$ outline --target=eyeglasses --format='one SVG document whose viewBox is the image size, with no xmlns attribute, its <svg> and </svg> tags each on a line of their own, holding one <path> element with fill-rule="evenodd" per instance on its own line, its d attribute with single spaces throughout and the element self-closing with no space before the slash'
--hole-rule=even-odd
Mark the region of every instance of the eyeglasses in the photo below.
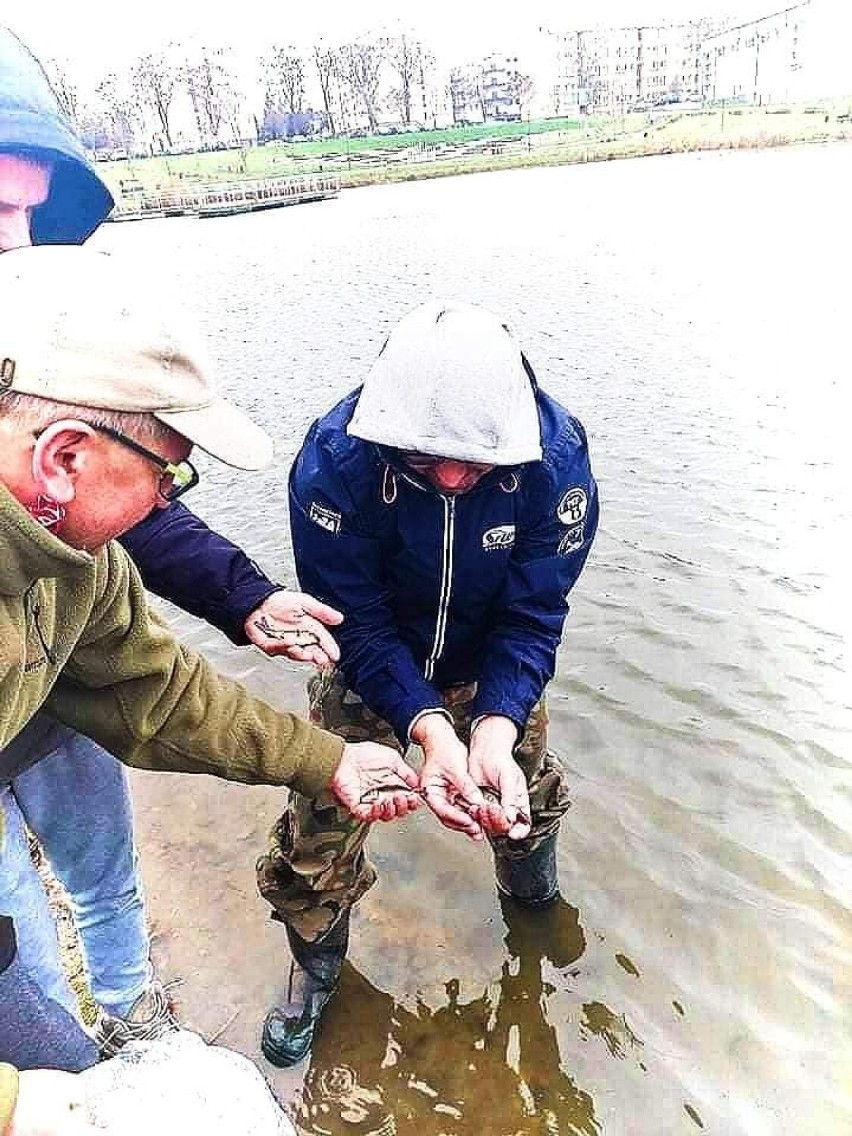
<svg viewBox="0 0 852 1136">
<path fill-rule="evenodd" d="M 494 468 L 493 464 L 480 463 L 467 461 L 462 461 L 452 458 L 442 457 L 400 450 L 399 454 L 402 460 L 414 471 L 423 473 L 428 472 L 443 464 L 450 462 L 463 465 L 472 473 L 486 474 Z"/>
<path fill-rule="evenodd" d="M 156 454 L 125 434 L 106 426 L 90 423 L 92 429 L 107 436 L 155 464 L 161 472 L 158 490 L 160 496 L 170 502 L 176 500 L 199 483 L 199 474 L 193 465 L 186 459 L 176 464 L 171 462 Z"/>
</svg>

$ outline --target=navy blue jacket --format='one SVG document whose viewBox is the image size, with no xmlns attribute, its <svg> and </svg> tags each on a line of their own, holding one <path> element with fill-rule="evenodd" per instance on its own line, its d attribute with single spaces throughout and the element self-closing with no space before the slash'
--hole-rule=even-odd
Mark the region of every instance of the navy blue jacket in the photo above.
<svg viewBox="0 0 852 1136">
<path fill-rule="evenodd" d="M 360 392 L 356 390 L 311 427 L 290 476 L 290 520 L 300 587 L 343 611 L 345 622 L 336 629 L 345 681 L 372 710 L 390 722 L 401 741 L 406 741 L 411 721 L 423 710 L 443 705 L 439 690 L 475 680 L 479 686 L 472 713 L 506 715 L 522 728 L 554 671 L 569 593 L 583 568 L 597 527 L 598 499 L 582 425 L 540 389 L 536 391 L 543 450 L 542 461 L 492 471 L 469 492 L 455 497 L 443 496 L 397 461 L 393 453 L 345 433 Z"/>
<path fill-rule="evenodd" d="M 268 596 L 282 587 L 272 582 L 240 548 L 211 529 L 178 501 L 163 509 L 157 509 L 119 539 L 138 567 L 145 585 L 149 590 L 210 623 L 226 634 L 236 645 L 249 642 L 244 632 L 244 620 Z"/>
</svg>

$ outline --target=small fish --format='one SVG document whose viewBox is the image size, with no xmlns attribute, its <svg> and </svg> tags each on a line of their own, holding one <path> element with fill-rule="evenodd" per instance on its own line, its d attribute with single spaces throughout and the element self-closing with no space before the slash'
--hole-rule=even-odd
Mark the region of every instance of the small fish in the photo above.
<svg viewBox="0 0 852 1136">
<path fill-rule="evenodd" d="M 305 647 L 319 645 L 319 639 L 312 631 L 295 628 L 279 628 L 270 623 L 266 616 L 262 616 L 254 621 L 254 626 L 269 638 L 284 642 L 291 646 Z"/>
<path fill-rule="evenodd" d="M 360 799 L 361 804 L 372 804 L 377 802 L 383 794 L 397 792 L 415 794 L 428 803 L 427 790 L 423 789 L 414 789 L 401 782 L 373 787 L 365 792 Z M 449 801 L 454 806 L 475 817 L 480 806 L 476 805 L 464 798 L 460 793 Z M 485 796 L 499 803 L 499 799 L 492 789 L 486 786 L 479 786 Z M 527 825 L 531 823 L 530 817 L 524 812 L 519 810 L 515 822 Z"/>
</svg>

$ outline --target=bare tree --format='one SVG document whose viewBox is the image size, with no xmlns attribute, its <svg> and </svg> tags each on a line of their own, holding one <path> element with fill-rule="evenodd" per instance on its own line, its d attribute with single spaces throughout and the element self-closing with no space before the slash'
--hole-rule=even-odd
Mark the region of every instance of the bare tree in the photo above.
<svg viewBox="0 0 852 1136">
<path fill-rule="evenodd" d="M 167 61 L 162 53 L 144 55 L 138 60 L 131 71 L 131 80 L 134 91 L 141 102 L 151 108 L 155 113 L 167 145 L 171 149 L 173 143 L 169 116 L 178 76 L 177 69 Z"/>
<path fill-rule="evenodd" d="M 110 73 L 96 86 L 96 94 L 100 104 L 100 116 L 95 109 L 95 117 L 99 117 L 105 132 L 114 145 L 130 150 L 135 142 L 140 123 L 138 102 L 121 78 L 114 73 Z"/>
<path fill-rule="evenodd" d="M 514 95 L 517 100 L 521 117 L 527 112 L 535 92 L 535 87 L 533 79 L 529 76 L 519 72 L 515 72 L 513 76 L 512 86 Z"/>
<path fill-rule="evenodd" d="M 415 86 L 422 74 L 422 59 L 424 51 L 420 42 L 404 34 L 385 40 L 383 44 L 386 57 L 398 78 L 399 86 L 392 91 L 391 96 L 392 101 L 397 108 L 402 122 L 407 126 L 411 125 L 413 95 Z"/>
<path fill-rule="evenodd" d="M 334 67 L 332 75 L 339 113 L 339 121 L 342 128 L 345 132 L 349 132 L 357 120 L 358 114 L 356 106 L 357 97 L 349 81 L 347 67 L 341 51 L 339 48 L 334 57 Z"/>
<path fill-rule="evenodd" d="M 488 115 L 481 71 L 477 73 L 474 82 L 474 95 L 477 106 L 480 112 L 482 123 L 488 121 Z"/>
<path fill-rule="evenodd" d="M 335 77 L 337 66 L 336 53 L 320 44 L 313 44 L 313 56 L 319 80 L 324 109 L 331 133 L 336 134 L 332 95 L 332 83 Z"/>
<path fill-rule="evenodd" d="M 419 56 L 419 77 L 422 105 L 422 121 L 424 126 L 436 127 L 437 119 L 439 94 L 434 82 L 435 59 L 430 50 L 423 48 Z"/>
<path fill-rule="evenodd" d="M 377 40 L 363 39 L 345 44 L 340 50 L 340 56 L 343 73 L 355 97 L 361 103 L 366 114 L 371 132 L 375 133 L 378 126 L 378 114 L 379 106 L 378 97 L 380 77 L 384 54 L 382 44 Z"/>
<path fill-rule="evenodd" d="M 221 49 L 202 48 L 196 61 L 187 61 L 181 69 L 180 74 L 189 94 L 199 135 L 203 142 L 221 141 L 223 127 L 229 127 L 235 141 L 239 141 L 238 98 L 235 82 L 228 66 L 226 52 Z"/>
<path fill-rule="evenodd" d="M 280 109 L 293 114 L 302 113 L 305 88 L 305 79 L 303 59 L 291 48 L 273 47 L 271 55 L 262 61 L 266 80 L 267 90 L 273 97 L 273 101 Z"/>
<path fill-rule="evenodd" d="M 70 79 L 65 69 L 55 58 L 45 63 L 45 69 L 58 102 L 63 113 L 75 126 L 79 124 L 79 101 L 77 87 Z"/>
</svg>

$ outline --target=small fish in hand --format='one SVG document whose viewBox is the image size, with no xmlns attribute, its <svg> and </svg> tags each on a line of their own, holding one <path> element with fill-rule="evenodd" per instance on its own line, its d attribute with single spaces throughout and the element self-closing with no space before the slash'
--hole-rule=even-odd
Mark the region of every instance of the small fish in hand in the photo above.
<svg viewBox="0 0 852 1136">
<path fill-rule="evenodd" d="M 319 638 L 312 631 L 295 628 L 280 628 L 273 625 L 265 615 L 253 621 L 255 627 L 268 637 L 285 643 L 289 646 L 304 647 L 319 645 Z"/>
<path fill-rule="evenodd" d="M 397 784 L 389 784 L 373 787 L 363 794 L 359 801 L 364 804 L 374 804 L 384 793 L 404 792 L 416 795 L 428 803 L 426 789 L 414 789 L 402 783 Z M 450 803 L 476 818 L 480 806 L 474 804 L 459 794 L 451 799 Z M 483 794 L 496 801 L 500 801 L 497 795 L 489 786 L 479 786 Z M 517 815 L 517 822 L 527 825 L 531 824 L 530 817 L 520 810 Z"/>
</svg>

